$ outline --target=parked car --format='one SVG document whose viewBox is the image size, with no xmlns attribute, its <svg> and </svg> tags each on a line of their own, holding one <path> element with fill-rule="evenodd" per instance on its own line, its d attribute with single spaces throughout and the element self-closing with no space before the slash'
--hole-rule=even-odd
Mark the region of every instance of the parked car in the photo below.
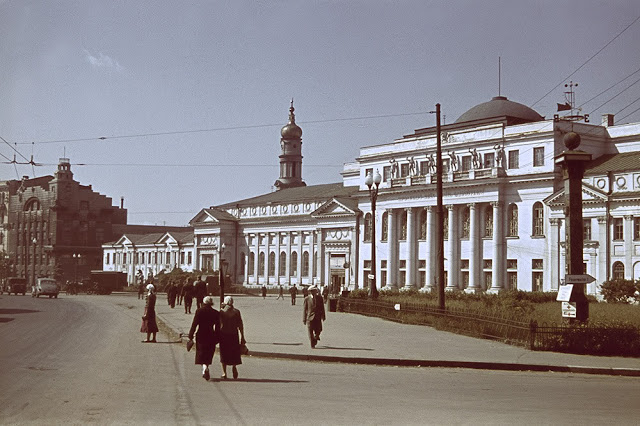
<svg viewBox="0 0 640 426">
<path fill-rule="evenodd" d="M 15 277 L 7 278 L 5 288 L 8 294 L 14 293 L 15 294 L 21 294 L 25 296 L 26 292 L 27 283 L 26 285 L 26 279 L 22 278 Z"/>
<path fill-rule="evenodd" d="M 53 297 L 57 298 L 59 293 L 59 287 L 55 279 L 49 278 L 38 278 L 36 281 L 36 285 L 32 289 L 32 297 L 38 297 L 41 295 L 48 295 L 50 299 Z"/>
</svg>

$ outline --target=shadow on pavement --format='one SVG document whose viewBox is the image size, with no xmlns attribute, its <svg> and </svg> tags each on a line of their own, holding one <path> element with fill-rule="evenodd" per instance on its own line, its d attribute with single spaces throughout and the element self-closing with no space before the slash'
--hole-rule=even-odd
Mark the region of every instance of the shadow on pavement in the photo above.
<svg viewBox="0 0 640 426">
<path fill-rule="evenodd" d="M 0 323 L 5 323 L 15 320 L 15 318 L 0 318 Z"/>
<path fill-rule="evenodd" d="M 0 314 L 16 314 L 31 313 L 42 312 L 38 310 L 22 309 L 0 309 Z"/>
<path fill-rule="evenodd" d="M 308 383 L 308 381 L 300 380 L 289 380 L 267 379 L 256 379 L 248 378 L 228 379 L 216 378 L 212 378 L 208 381 L 213 382 L 228 382 L 230 383 L 235 382 L 258 383 Z"/>
<path fill-rule="evenodd" d="M 374 351 L 374 349 L 368 348 L 360 348 L 340 347 L 324 346 L 317 345 L 315 349 L 325 349 L 342 350 L 346 350 L 365 351 Z"/>
</svg>

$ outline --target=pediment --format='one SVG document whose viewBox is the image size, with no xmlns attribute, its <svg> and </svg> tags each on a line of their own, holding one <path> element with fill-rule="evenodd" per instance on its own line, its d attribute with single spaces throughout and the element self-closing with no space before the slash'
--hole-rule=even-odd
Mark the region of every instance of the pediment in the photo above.
<svg viewBox="0 0 640 426">
<path fill-rule="evenodd" d="M 219 220 L 215 217 L 209 209 L 203 209 L 189 222 L 190 226 L 194 226 L 200 224 L 219 224 Z"/>
<path fill-rule="evenodd" d="M 156 243 L 170 245 L 175 245 L 177 244 L 177 240 L 169 233 L 165 233 Z"/>
<path fill-rule="evenodd" d="M 608 195 L 602 191 L 588 184 L 584 183 L 582 185 L 582 200 L 583 204 L 599 204 L 608 201 Z M 565 190 L 563 188 L 545 199 L 544 203 L 550 206 L 565 206 Z"/>
<path fill-rule="evenodd" d="M 333 217 L 338 216 L 352 216 L 356 215 L 356 210 L 348 206 L 343 202 L 335 198 L 324 203 L 314 211 L 311 213 L 311 217 L 325 217 L 329 216 Z"/>
<path fill-rule="evenodd" d="M 115 243 L 114 245 L 123 245 L 121 246 L 133 245 L 133 243 L 131 239 L 125 235 L 122 235 Z"/>
</svg>

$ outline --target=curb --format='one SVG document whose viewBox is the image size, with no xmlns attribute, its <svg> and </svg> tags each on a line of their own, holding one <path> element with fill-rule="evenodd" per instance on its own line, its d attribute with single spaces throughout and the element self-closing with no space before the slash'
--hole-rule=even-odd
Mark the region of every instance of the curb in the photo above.
<svg viewBox="0 0 640 426">
<path fill-rule="evenodd" d="M 596 375 L 640 377 L 640 369 L 608 367 L 598 367 L 559 365 L 529 364 L 471 361 L 429 360 L 358 357 L 346 357 L 319 355 L 250 351 L 248 356 L 252 357 L 302 361 L 385 366 L 417 367 L 446 368 L 460 368 L 484 370 L 505 371 L 557 372 L 562 373 L 574 373 Z M 157 321 L 173 332 L 179 338 L 179 342 L 182 343 L 187 334 L 176 329 L 157 314 Z"/>
</svg>

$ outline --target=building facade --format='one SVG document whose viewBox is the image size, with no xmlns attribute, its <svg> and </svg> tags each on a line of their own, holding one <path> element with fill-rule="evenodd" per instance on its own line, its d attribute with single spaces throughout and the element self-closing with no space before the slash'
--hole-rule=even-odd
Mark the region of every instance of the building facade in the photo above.
<svg viewBox="0 0 640 426">
<path fill-rule="evenodd" d="M 62 282 L 87 277 L 91 269 L 102 269 L 102 243 L 113 238 L 113 225 L 126 224 L 127 214 L 125 208 L 113 206 L 111 199 L 74 180 L 69 160 L 61 158 L 55 175 L 6 181 L 0 184 L 0 218 L 2 222 L 2 243 L 10 262 L 11 275 L 26 277 L 30 284 L 36 276 L 55 277 Z"/>
<path fill-rule="evenodd" d="M 587 287 L 588 294 L 598 294 L 600 283 L 613 278 L 640 279 L 640 123 L 615 125 L 611 115 L 604 115 L 601 123 L 571 122 L 560 119 L 546 119 L 531 108 L 499 96 L 468 110 L 455 122 L 441 127 L 444 215 L 442 222 L 436 223 L 436 127 L 418 129 L 391 142 L 361 148 L 356 161 L 344 165 L 341 183 L 306 186 L 302 178 L 302 129 L 296 125 L 292 103 L 287 124 L 281 129 L 280 172 L 273 192 L 201 210 L 189 223 L 193 228 L 193 270 L 217 269 L 225 261 L 232 281 L 243 286 L 282 285 L 329 285 L 332 290 L 364 288 L 373 270 L 380 288 L 435 290 L 435 227 L 444 228 L 445 283 L 448 291 L 497 292 L 508 289 L 531 291 L 556 291 L 565 276 L 565 199 L 563 174 L 555 159 L 566 149 L 562 139 L 567 132 L 579 133 L 582 142 L 578 149 L 593 155 L 583 178 L 584 255 L 585 272 L 597 279 Z M 377 171 L 382 175 L 377 202 L 376 221 L 372 220 L 371 203 L 364 177 Z M 371 241 L 371 224 L 376 223 L 376 241 Z M 371 264 L 373 246 L 376 250 L 376 265 Z"/>
</svg>

